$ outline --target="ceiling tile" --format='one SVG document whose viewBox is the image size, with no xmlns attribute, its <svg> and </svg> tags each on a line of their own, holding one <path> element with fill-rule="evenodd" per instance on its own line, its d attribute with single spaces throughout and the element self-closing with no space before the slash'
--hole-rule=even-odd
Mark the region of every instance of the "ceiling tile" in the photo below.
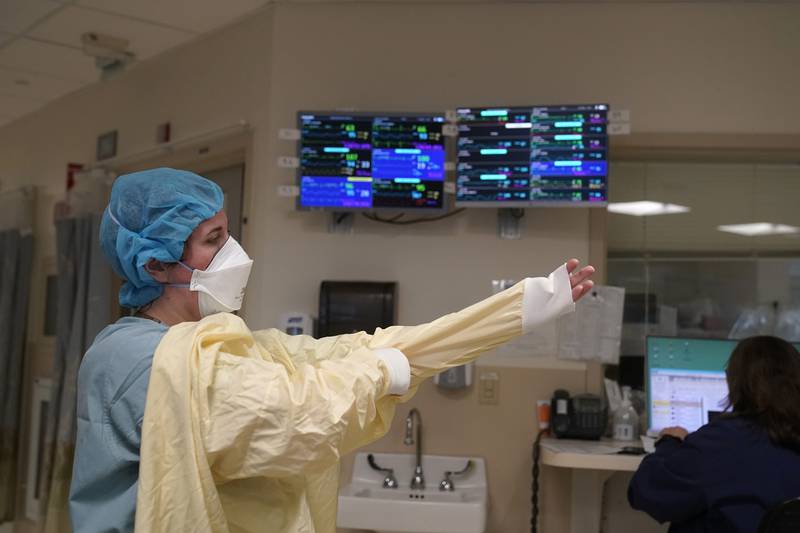
<svg viewBox="0 0 800 533">
<path fill-rule="evenodd" d="M 62 6 L 58 2 L 47 0 L 0 0 L 0 30 L 16 34 L 22 34 L 27 30 L 35 23 Z"/>
<path fill-rule="evenodd" d="M 172 0 L 168 2 L 161 0 L 78 0 L 77 5 L 90 7 L 109 12 L 159 23 L 172 27 L 201 33 L 223 26 L 267 4 L 269 0 Z"/>
<path fill-rule="evenodd" d="M 44 43 L 25 38 L 18 38 L 0 50 L 0 67 L 10 67 L 38 73 L 65 80 L 84 82 L 92 82 L 99 80 L 99 72 L 94 63 L 94 59 L 87 56 L 79 50 L 59 45 Z"/>
<path fill-rule="evenodd" d="M 1 47 L 15 37 L 13 34 L 8 33 L 1 31 L 0 32 L 0 47 Z"/>
<path fill-rule="evenodd" d="M 83 84 L 78 81 L 69 81 L 17 69 L 0 67 L 0 94 L 5 94 L 42 101 L 49 101 L 60 97 L 80 88 Z"/>
<path fill-rule="evenodd" d="M 5 116 L 15 118 L 29 113 L 43 106 L 43 102 L 14 97 L 0 93 L 0 116 Z"/>
<path fill-rule="evenodd" d="M 145 59 L 188 40 L 195 35 L 189 32 L 169 28 L 121 16 L 109 14 L 93 10 L 70 6 L 56 14 L 32 30 L 29 35 L 35 38 L 81 48 L 81 35 L 89 31 L 126 39 L 130 41 L 130 51 L 134 52 L 138 59 Z"/>
</svg>

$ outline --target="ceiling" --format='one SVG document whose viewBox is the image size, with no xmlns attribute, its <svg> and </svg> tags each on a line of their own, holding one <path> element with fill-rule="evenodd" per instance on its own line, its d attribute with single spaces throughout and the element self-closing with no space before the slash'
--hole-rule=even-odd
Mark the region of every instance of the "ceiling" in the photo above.
<svg viewBox="0 0 800 533">
<path fill-rule="evenodd" d="M 100 71 L 95 65 L 95 59 L 82 52 L 81 35 L 87 32 L 96 32 L 130 40 L 129 50 L 135 54 L 137 61 L 144 60 L 242 18 L 267 4 L 269 0 L 79 0 L 68 1 L 46 0 L 0 0 L 0 127 L 41 107 L 47 103 L 100 79 Z"/>
<path fill-rule="evenodd" d="M 31 112 L 64 95 L 99 80 L 101 76 L 94 59 L 83 52 L 80 36 L 87 32 L 101 33 L 128 40 L 138 62 L 240 19 L 270 3 L 293 2 L 345 3 L 352 0 L 0 0 L 0 127 Z M 712 3 L 732 0 L 438 0 L 462 2 L 512 3 L 518 1 L 533 3 L 569 2 L 574 3 L 664 3 L 681 2 Z M 402 0 L 410 4 L 427 2 L 429 0 Z M 748 0 L 767 4 L 772 0 Z M 400 0 L 365 0 L 395 2 Z"/>
</svg>

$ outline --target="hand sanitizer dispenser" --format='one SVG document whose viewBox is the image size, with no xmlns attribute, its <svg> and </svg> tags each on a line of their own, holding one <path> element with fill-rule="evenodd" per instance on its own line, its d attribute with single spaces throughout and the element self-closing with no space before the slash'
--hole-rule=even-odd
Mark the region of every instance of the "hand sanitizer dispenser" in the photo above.
<svg viewBox="0 0 800 533">
<path fill-rule="evenodd" d="M 303 335 L 314 336 L 314 321 L 310 314 L 298 312 L 282 314 L 280 321 L 280 329 L 290 335 Z"/>
</svg>

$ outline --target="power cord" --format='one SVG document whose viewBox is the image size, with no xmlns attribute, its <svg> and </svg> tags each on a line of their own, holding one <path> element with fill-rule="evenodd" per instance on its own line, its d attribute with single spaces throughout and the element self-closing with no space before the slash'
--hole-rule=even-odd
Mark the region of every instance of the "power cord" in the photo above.
<svg viewBox="0 0 800 533">
<path fill-rule="evenodd" d="M 533 458 L 532 481 L 532 496 L 531 533 L 537 533 L 538 529 L 539 505 L 539 485 L 540 463 L 540 443 L 545 431 L 540 430 L 533 445 L 532 460 Z"/>
<path fill-rule="evenodd" d="M 370 220 L 377 222 L 396 225 L 408 225 L 420 223 L 439 221 L 459 214 L 465 211 L 464 207 L 442 215 L 431 217 L 427 217 L 405 220 L 400 220 L 406 213 L 401 213 L 390 218 L 383 218 L 376 214 L 366 213 L 362 213 L 362 216 Z"/>
</svg>

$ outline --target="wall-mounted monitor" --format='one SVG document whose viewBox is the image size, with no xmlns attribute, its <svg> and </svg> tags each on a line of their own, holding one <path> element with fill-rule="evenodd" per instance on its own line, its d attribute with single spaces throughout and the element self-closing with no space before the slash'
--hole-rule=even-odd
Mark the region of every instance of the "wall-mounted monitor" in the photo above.
<svg viewBox="0 0 800 533">
<path fill-rule="evenodd" d="M 298 175 L 300 192 L 298 204 L 299 209 L 326 209 L 340 211 L 386 209 L 400 210 L 421 209 L 440 210 L 444 208 L 445 159 L 445 144 L 443 129 L 445 122 L 445 114 L 341 113 L 299 112 L 299 170 Z"/>
<path fill-rule="evenodd" d="M 458 207 L 607 206 L 608 148 L 607 121 L 608 105 L 603 104 L 519 107 L 457 108 L 458 123 L 456 203 Z"/>
</svg>

